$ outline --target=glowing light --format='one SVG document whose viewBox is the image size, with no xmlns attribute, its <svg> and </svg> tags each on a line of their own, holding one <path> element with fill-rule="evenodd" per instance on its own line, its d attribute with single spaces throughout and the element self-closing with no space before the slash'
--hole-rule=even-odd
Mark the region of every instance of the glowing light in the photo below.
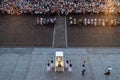
<svg viewBox="0 0 120 80">
<path fill-rule="evenodd" d="M 106 1 L 106 11 L 105 12 L 109 14 L 114 13 L 115 7 L 115 0 L 110 0 Z"/>
</svg>

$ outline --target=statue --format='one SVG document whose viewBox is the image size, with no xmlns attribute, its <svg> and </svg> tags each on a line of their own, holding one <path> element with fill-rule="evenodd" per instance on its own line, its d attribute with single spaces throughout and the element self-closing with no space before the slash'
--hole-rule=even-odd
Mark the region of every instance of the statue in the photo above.
<svg viewBox="0 0 120 80">
<path fill-rule="evenodd" d="M 58 57 L 57 61 L 58 63 L 58 67 L 62 67 L 61 62 L 61 57 Z"/>
</svg>

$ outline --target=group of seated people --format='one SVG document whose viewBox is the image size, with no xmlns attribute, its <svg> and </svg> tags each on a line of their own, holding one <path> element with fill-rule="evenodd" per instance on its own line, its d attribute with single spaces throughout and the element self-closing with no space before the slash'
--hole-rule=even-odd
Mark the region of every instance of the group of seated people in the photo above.
<svg viewBox="0 0 120 80">
<path fill-rule="evenodd" d="M 84 14 L 88 13 L 95 14 L 93 13 L 98 14 L 102 12 L 108 13 L 111 12 L 117 14 L 115 13 L 119 12 L 120 6 L 120 2 L 116 0 L 2 0 L 0 3 L 1 4 L 0 7 L 0 14 L 14 14 L 18 15 L 25 14 L 39 14 L 50 15 L 54 14 L 61 15 L 78 14 Z"/>
<path fill-rule="evenodd" d="M 55 62 L 54 64 L 53 60 L 49 61 L 48 60 L 47 66 L 47 70 L 48 72 L 53 70 L 55 67 Z M 65 64 L 65 68 L 68 72 L 72 72 L 72 66 L 71 61 L 66 60 Z"/>
<path fill-rule="evenodd" d="M 53 26 L 56 22 L 56 17 L 52 18 L 41 18 L 37 17 L 36 20 L 36 25 L 46 25 L 53 24 Z"/>
<path fill-rule="evenodd" d="M 70 17 L 69 16 L 69 20 L 67 21 L 69 21 L 69 25 L 74 26 L 72 25 L 85 26 L 91 26 L 89 25 L 94 26 L 112 26 L 110 25 L 115 26 L 120 25 L 120 20 L 116 19 L 111 19 L 97 18 L 93 18 L 89 19 L 91 18 L 78 19 Z"/>
</svg>

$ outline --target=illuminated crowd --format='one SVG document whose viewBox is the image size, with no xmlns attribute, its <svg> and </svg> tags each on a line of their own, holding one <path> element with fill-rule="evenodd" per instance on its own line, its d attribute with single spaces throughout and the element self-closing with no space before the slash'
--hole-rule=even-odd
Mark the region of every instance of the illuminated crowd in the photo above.
<svg viewBox="0 0 120 80">
<path fill-rule="evenodd" d="M 81 18 L 69 17 L 68 22 L 69 20 L 69 25 L 71 26 L 75 25 L 82 26 L 118 26 L 116 25 L 120 26 L 120 19 L 113 18 L 107 19 L 109 18 Z"/>
<path fill-rule="evenodd" d="M 72 0 L 1 0 L 0 5 L 1 3 L 0 8 L 0 14 L 14 14 L 18 15 L 25 14 L 38 14 L 51 15 L 58 14 L 56 15 L 61 15 L 78 14 L 88 14 L 86 13 L 95 14 L 104 13 L 106 14 L 111 13 L 115 14 L 119 12 L 120 6 L 120 5 L 119 1 L 115 0 L 101 0 L 93 1 L 95 0 L 90 1 L 90 0 L 89 1 L 79 0 L 80 1 Z"/>
</svg>

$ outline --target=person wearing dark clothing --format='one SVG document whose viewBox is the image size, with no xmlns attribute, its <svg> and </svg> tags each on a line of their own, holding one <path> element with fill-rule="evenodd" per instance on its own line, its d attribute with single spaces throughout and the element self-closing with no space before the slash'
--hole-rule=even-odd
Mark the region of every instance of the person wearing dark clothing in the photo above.
<svg viewBox="0 0 120 80">
<path fill-rule="evenodd" d="M 108 75 L 110 75 L 110 73 L 112 69 L 109 65 L 107 69 L 107 71 L 103 74 Z"/>
<path fill-rule="evenodd" d="M 86 70 L 85 69 L 85 65 L 83 63 L 82 68 L 82 75 L 84 75 Z"/>
</svg>

